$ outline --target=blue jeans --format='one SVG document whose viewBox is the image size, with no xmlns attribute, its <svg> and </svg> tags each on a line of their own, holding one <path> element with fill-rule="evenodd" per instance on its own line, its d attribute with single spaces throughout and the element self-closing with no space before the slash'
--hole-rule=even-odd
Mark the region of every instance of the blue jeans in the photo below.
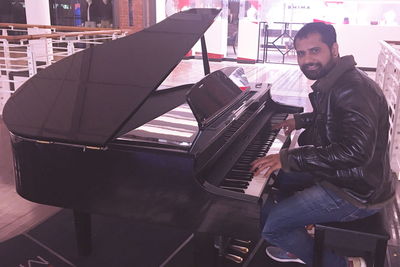
<svg viewBox="0 0 400 267">
<path fill-rule="evenodd" d="M 361 209 L 356 207 L 347 201 L 339 197 L 333 192 L 313 183 L 313 179 L 311 175 L 307 173 L 292 173 L 280 171 L 276 178 L 276 182 L 279 190 L 277 203 L 263 206 L 262 221 L 263 227 L 262 236 L 267 242 L 295 255 L 303 261 L 309 266 L 312 266 L 314 240 L 306 231 L 305 226 L 311 224 L 338 221 L 349 221 L 369 216 L 377 212 L 379 210 Z M 323 267 L 346 267 L 347 263 L 346 258 L 335 254 L 328 249 L 324 250 Z"/>
</svg>

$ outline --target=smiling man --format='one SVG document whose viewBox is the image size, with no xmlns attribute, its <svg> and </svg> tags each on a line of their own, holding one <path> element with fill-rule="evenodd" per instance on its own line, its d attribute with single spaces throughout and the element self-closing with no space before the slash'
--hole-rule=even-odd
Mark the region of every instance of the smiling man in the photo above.
<svg viewBox="0 0 400 267">
<path fill-rule="evenodd" d="M 293 119 L 286 120 L 275 128 L 284 128 L 287 135 L 295 129 L 304 129 L 299 138 L 299 147 L 291 150 L 283 149 L 280 154 L 270 155 L 253 162 L 252 170 L 257 174 L 266 169 L 266 178 L 274 171 L 279 170 L 274 184 L 278 190 L 277 202 L 271 207 L 264 207 L 263 228 L 262 235 L 269 243 L 275 245 L 267 248 L 267 254 L 275 260 L 283 262 L 300 262 L 312 267 L 313 251 L 313 239 L 307 232 L 304 226 L 318 223 L 336 221 L 349 221 L 369 216 L 377 212 L 395 196 L 395 180 L 391 178 L 388 153 L 389 116 L 386 100 L 378 85 L 364 73 L 356 68 L 353 56 L 340 57 L 334 26 L 322 23 L 308 23 L 295 36 L 294 43 L 300 68 L 307 78 L 316 81 L 311 87 L 313 91 L 309 96 L 314 111 L 308 113 L 296 114 Z M 323 267 L 352 267 L 367 266 L 362 258 L 347 258 L 336 255 L 327 250 L 324 254 Z"/>
</svg>

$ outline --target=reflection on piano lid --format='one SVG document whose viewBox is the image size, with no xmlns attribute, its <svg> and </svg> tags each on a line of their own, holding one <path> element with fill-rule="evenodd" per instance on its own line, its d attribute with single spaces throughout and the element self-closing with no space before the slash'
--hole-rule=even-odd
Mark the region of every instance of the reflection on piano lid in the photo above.
<svg viewBox="0 0 400 267">
<path fill-rule="evenodd" d="M 250 84 L 247 78 L 243 69 L 244 68 L 238 67 L 227 67 L 221 70 L 224 74 L 232 80 L 240 89 L 244 91 L 249 89 L 250 88 Z"/>
<path fill-rule="evenodd" d="M 104 147 L 113 139 L 157 117 L 167 111 L 184 103 L 184 96 L 185 88 L 156 91 L 158 87 L 188 52 L 204 34 L 221 10 L 204 8 L 206 9 L 192 9 L 177 13 L 150 27 L 131 35 L 82 50 L 49 66 L 29 79 L 12 95 L 4 106 L 3 117 L 8 129 L 14 134 L 22 137 L 45 141 L 59 142 L 68 144 Z M 161 102 L 156 111 L 151 111 L 151 105 L 162 101 L 164 96 L 171 95 L 170 100 Z"/>
<path fill-rule="evenodd" d="M 124 140 L 144 142 L 164 143 L 168 145 L 176 145 L 187 148 L 191 146 L 198 132 L 198 124 L 190 108 L 186 103 L 170 111 L 143 125 L 121 136 L 116 140 Z"/>
</svg>

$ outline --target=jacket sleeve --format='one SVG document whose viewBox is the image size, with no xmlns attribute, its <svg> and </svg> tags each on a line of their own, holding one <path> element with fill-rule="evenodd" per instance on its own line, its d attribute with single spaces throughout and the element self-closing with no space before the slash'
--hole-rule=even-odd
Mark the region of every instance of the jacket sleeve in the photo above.
<svg viewBox="0 0 400 267">
<path fill-rule="evenodd" d="M 312 112 L 307 112 L 309 113 L 294 114 L 295 126 L 296 130 L 304 128 L 306 128 L 312 124 L 314 119 L 314 113 Z"/>
<path fill-rule="evenodd" d="M 353 168 L 361 166 L 365 164 L 371 160 L 375 148 L 379 118 L 380 96 L 371 88 L 362 88 L 355 86 L 333 91 L 327 103 L 327 109 L 330 110 L 325 126 L 330 145 L 325 147 L 305 146 L 290 150 L 283 150 L 280 154 L 283 169 L 293 171 L 317 171 L 332 174 L 332 171 Z"/>
</svg>

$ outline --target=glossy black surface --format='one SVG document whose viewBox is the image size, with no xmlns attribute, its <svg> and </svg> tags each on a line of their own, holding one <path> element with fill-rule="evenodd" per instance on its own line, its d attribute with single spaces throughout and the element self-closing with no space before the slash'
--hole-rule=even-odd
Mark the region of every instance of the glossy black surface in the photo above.
<svg viewBox="0 0 400 267">
<path fill-rule="evenodd" d="M 212 120 L 222 112 L 226 107 L 231 105 L 237 101 L 244 93 L 232 80 L 221 71 L 215 71 L 194 85 L 188 92 L 188 101 L 200 126 L 203 128 Z"/>
<path fill-rule="evenodd" d="M 132 218 L 139 221 L 206 232 L 229 234 L 233 232 L 237 235 L 246 235 L 258 230 L 259 215 L 262 199 L 219 188 L 219 183 L 250 143 L 262 126 L 269 123 L 268 118 L 276 112 L 280 112 L 286 108 L 273 102 L 268 97 L 261 103 L 255 101 L 261 110 L 258 115 L 242 124 L 237 130 L 238 134 L 230 135 L 223 144 L 214 145 L 213 140 L 218 140 L 217 136 L 223 136 L 229 124 L 213 132 L 215 137 L 208 139 L 210 148 L 206 147 L 204 152 L 198 154 L 162 147 L 149 146 L 146 144 L 115 141 L 109 143 L 106 150 L 91 149 L 84 147 L 53 143 L 45 144 L 13 135 L 12 138 L 12 147 L 15 159 L 17 192 L 26 199 L 39 203 L 68 208 L 87 213 L 93 213 Z M 208 153 L 219 156 L 201 163 L 202 153 Z M 225 171 L 208 177 L 212 169 L 220 169 Z M 260 100 L 269 95 L 267 91 L 260 94 Z M 219 120 L 214 125 L 224 125 Z"/>
<path fill-rule="evenodd" d="M 118 134 L 127 122 L 145 103 L 151 93 L 155 90 L 200 38 L 213 22 L 219 11 L 215 9 L 191 9 L 171 16 L 159 23 L 132 35 L 83 50 L 52 65 L 40 72 L 22 85 L 19 89 L 8 101 L 3 110 L 3 118 L 10 131 L 18 135 L 43 140 L 50 140 L 75 144 L 102 146 Z"/>
</svg>

